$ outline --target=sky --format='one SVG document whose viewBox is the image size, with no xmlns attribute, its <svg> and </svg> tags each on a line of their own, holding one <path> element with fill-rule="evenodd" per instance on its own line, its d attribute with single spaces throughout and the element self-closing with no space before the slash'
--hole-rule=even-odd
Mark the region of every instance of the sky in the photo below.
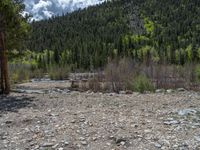
<svg viewBox="0 0 200 150">
<path fill-rule="evenodd" d="M 35 20 L 36 21 L 49 18 L 55 15 L 60 15 L 67 12 L 71 12 L 80 8 L 85 8 L 85 7 L 93 5 L 102 3 L 105 0 L 24 0 L 25 8 L 24 14 L 30 14 L 33 16 L 31 20 Z"/>
</svg>

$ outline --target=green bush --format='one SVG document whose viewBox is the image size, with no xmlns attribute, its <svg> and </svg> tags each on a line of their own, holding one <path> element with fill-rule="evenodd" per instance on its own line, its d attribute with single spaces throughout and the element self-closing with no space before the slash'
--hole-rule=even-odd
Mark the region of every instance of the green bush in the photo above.
<svg viewBox="0 0 200 150">
<path fill-rule="evenodd" d="M 147 77 L 143 75 L 138 75 L 140 76 L 135 77 L 130 84 L 131 90 L 136 91 L 142 93 L 144 93 L 146 91 L 154 91 L 154 87 L 152 83 Z"/>
<path fill-rule="evenodd" d="M 35 69 L 31 71 L 31 78 L 35 78 L 40 79 L 44 77 L 44 70 L 42 69 Z"/>
<path fill-rule="evenodd" d="M 10 69 L 10 78 L 11 84 L 20 83 L 27 81 L 30 79 L 30 70 L 25 67 L 23 69 L 22 65 L 21 67 L 13 67 L 12 72 Z"/>
<path fill-rule="evenodd" d="M 50 79 L 55 80 L 63 80 L 68 78 L 69 74 L 69 67 L 65 66 L 53 65 L 55 66 L 51 66 L 48 70 L 48 72 Z"/>
<path fill-rule="evenodd" d="M 200 83 L 200 65 L 197 65 L 195 69 L 195 73 L 197 81 L 199 81 Z"/>
</svg>

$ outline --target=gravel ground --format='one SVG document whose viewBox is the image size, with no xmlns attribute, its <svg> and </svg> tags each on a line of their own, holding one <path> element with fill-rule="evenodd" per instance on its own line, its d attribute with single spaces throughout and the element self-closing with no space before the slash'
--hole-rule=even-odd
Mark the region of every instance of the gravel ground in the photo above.
<svg viewBox="0 0 200 150">
<path fill-rule="evenodd" d="M 145 150 L 167 149 L 176 150 L 200 150 L 200 93 L 188 91 L 177 92 L 179 91 L 172 92 L 145 94 L 134 93 L 132 94 L 119 94 L 109 93 L 105 94 L 101 93 L 85 92 L 84 93 L 66 90 L 64 85 L 68 86 L 69 84 L 64 82 L 56 83 L 51 82 L 49 87 L 49 82 L 37 82 L 33 83 L 28 83 L 18 86 L 18 88 L 22 87 L 29 90 L 28 92 L 24 91 L 20 93 L 13 92 L 8 97 L 0 97 L 0 150 L 15 150 L 34 149 L 49 150 L 53 149 L 60 150 Z M 30 91 L 31 89 L 39 91 Z"/>
</svg>

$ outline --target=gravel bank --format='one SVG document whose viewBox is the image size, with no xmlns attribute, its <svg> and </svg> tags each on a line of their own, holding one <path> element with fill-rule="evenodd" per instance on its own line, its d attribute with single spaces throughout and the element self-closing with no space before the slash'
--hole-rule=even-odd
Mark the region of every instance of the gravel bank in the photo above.
<svg viewBox="0 0 200 150">
<path fill-rule="evenodd" d="M 38 90 L 44 89 L 48 91 L 39 93 L 35 92 L 30 92 L 12 93 L 7 97 L 0 97 L 0 150 L 11 150 L 15 149 L 22 150 L 28 149 L 55 150 L 139 150 L 171 149 L 184 150 L 200 149 L 200 95 L 196 92 L 185 91 L 179 92 L 143 94 L 136 93 L 130 94 L 99 93 L 87 92 L 83 93 L 79 92 L 71 92 L 66 90 L 63 82 L 55 85 L 51 82 L 52 86 L 47 85 L 48 83 L 36 83 L 31 83 L 23 84 L 23 88 Z"/>
</svg>

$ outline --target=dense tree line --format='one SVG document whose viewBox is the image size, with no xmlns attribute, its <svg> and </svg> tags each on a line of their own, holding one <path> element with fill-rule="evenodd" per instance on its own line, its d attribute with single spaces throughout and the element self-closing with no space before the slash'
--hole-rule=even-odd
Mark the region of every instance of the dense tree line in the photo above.
<svg viewBox="0 0 200 150">
<path fill-rule="evenodd" d="M 145 61 L 162 62 L 182 64 L 193 61 L 200 61 L 200 0 L 194 0 L 135 0 L 131 1 L 125 0 L 117 0 L 119 1 L 106 2 L 100 5 L 87 8 L 82 10 L 78 10 L 72 13 L 59 16 L 46 20 L 31 23 L 32 29 L 32 33 L 26 43 L 25 48 L 27 49 L 41 52 L 46 49 L 53 52 L 52 62 L 69 64 L 77 68 L 90 69 L 102 67 L 107 63 L 110 58 L 121 57 L 131 57 L 135 60 L 141 62 Z"/>
</svg>

